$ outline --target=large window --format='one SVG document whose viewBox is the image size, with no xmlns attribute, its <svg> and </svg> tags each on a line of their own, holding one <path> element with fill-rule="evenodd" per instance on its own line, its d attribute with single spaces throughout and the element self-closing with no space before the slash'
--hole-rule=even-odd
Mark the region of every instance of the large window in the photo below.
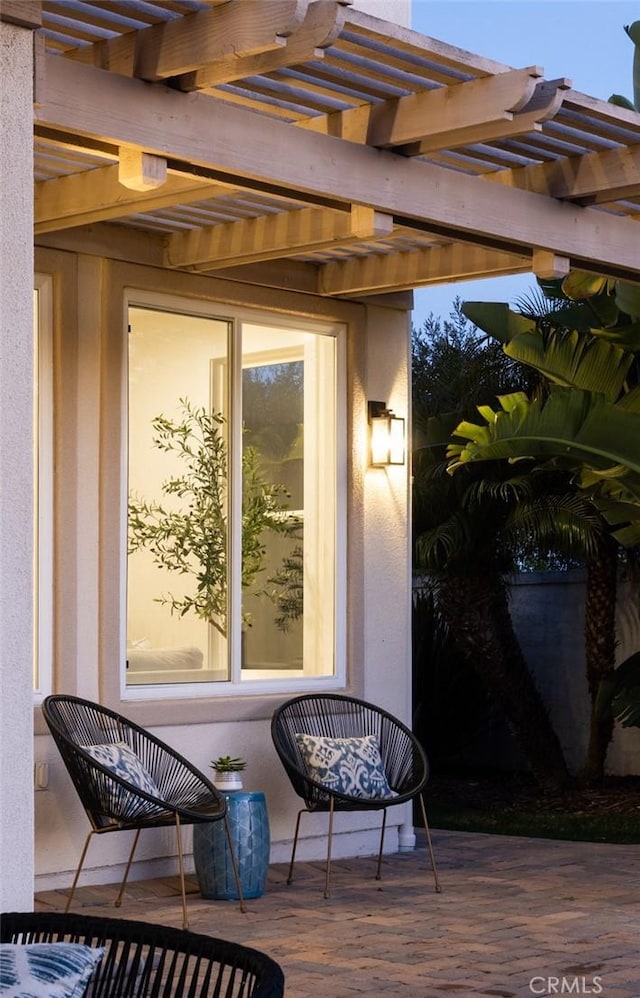
<svg viewBox="0 0 640 998">
<path fill-rule="evenodd" d="M 340 448 L 339 329 L 286 325 L 257 316 L 190 314 L 186 309 L 138 303 L 129 306 L 128 427 L 126 696 L 149 695 L 150 687 L 191 696 L 217 690 L 270 688 L 274 684 L 337 683 L 343 668 L 343 630 L 339 611 L 344 574 L 337 543 L 342 517 L 339 478 L 345 460 Z"/>
</svg>

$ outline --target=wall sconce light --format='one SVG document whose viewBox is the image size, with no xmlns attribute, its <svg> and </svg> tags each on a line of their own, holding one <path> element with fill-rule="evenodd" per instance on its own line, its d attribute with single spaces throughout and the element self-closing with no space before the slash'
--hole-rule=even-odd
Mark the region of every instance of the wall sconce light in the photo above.
<svg viewBox="0 0 640 998">
<path fill-rule="evenodd" d="M 395 416 L 393 412 L 387 408 L 386 403 L 375 401 L 368 401 L 368 417 L 370 428 L 370 464 L 374 467 L 380 467 L 388 465 L 403 465 L 405 460 L 405 419 Z"/>
</svg>

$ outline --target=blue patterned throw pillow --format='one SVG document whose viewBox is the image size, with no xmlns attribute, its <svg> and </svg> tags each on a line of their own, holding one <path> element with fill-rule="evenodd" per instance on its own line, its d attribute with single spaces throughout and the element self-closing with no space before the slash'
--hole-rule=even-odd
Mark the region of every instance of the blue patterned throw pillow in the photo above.
<svg viewBox="0 0 640 998">
<path fill-rule="evenodd" d="M 378 739 L 374 734 L 361 737 L 334 738 L 304 734 L 295 734 L 309 776 L 325 785 L 329 789 L 357 798 L 379 799 L 398 796 L 389 786 L 381 758 Z"/>
<path fill-rule="evenodd" d="M 153 778 L 137 755 L 129 746 L 122 742 L 116 742 L 83 746 L 85 751 L 89 753 L 94 760 L 136 788 L 154 797 L 161 797 L 160 792 Z"/>
<path fill-rule="evenodd" d="M 7 998 L 82 998 L 94 969 L 104 954 L 104 948 L 90 946 L 82 944 L 61 943 L 0 944 L 0 993 Z"/>
</svg>

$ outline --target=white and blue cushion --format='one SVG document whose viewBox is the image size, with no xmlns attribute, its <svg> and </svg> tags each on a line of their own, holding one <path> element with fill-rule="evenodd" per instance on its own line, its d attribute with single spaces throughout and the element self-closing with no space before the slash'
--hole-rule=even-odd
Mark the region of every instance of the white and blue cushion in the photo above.
<svg viewBox="0 0 640 998">
<path fill-rule="evenodd" d="M 92 973 L 104 954 L 104 948 L 75 943 L 58 943 L 0 944 L 0 993 L 6 998 L 82 998 Z"/>
<path fill-rule="evenodd" d="M 161 797 L 159 789 L 153 778 L 135 752 L 125 742 L 116 742 L 114 743 L 104 743 L 84 746 L 84 750 L 89 753 L 94 760 L 134 787 L 154 797 Z"/>
<path fill-rule="evenodd" d="M 331 790 L 356 798 L 380 799 L 398 796 L 390 787 L 384 770 L 377 736 L 371 735 L 360 737 L 337 738 L 296 733 L 296 737 L 308 775 Z"/>
</svg>

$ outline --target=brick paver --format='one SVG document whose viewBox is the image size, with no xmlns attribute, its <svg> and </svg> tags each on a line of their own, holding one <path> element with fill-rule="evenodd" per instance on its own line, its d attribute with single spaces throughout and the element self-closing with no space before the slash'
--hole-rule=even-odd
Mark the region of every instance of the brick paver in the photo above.
<svg viewBox="0 0 640 998">
<path fill-rule="evenodd" d="M 386 857 L 382 883 L 374 880 L 374 859 L 335 861 L 331 899 L 322 898 L 323 868 L 319 863 L 298 863 L 295 883 L 287 888 L 285 866 L 272 865 L 265 896 L 248 902 L 248 912 L 243 915 L 235 902 L 200 900 L 194 880 L 189 900 L 190 928 L 253 945 L 280 961 L 286 975 L 286 998 L 376 998 L 465 998 L 473 996 L 528 998 L 560 994 L 600 995 L 604 998 L 640 998 L 640 846 L 592 844 L 438 831 L 433 838 L 444 892 L 436 894 L 424 849 Z M 111 908 L 115 892 L 112 886 L 82 887 L 77 894 L 76 908 L 180 925 L 181 905 L 174 878 L 130 884 L 121 910 Z M 38 908 L 62 908 L 66 892 L 50 891 L 37 895 Z"/>
</svg>

